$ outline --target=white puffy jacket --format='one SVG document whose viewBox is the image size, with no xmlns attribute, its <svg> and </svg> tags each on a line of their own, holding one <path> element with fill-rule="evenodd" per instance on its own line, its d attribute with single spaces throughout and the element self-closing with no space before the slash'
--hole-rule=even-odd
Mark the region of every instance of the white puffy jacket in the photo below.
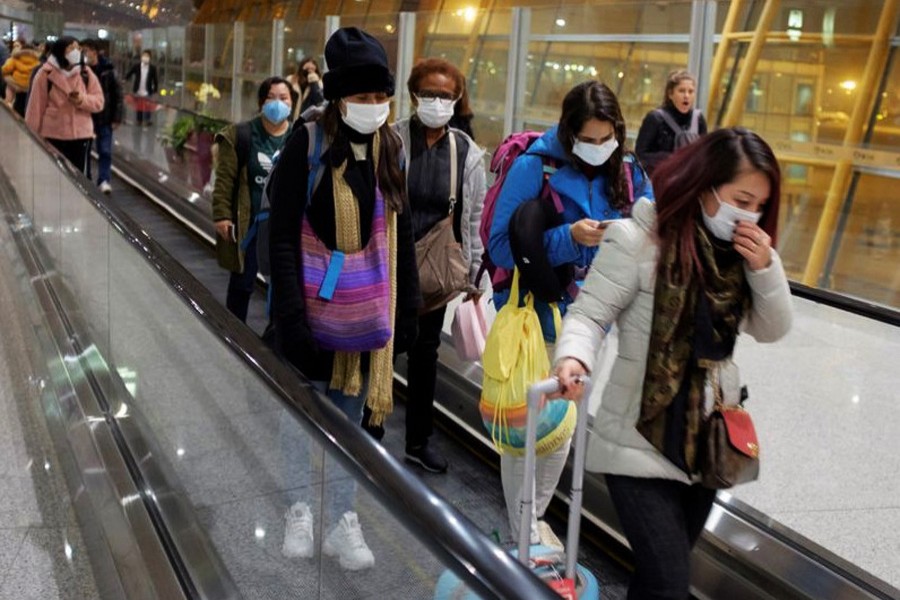
<svg viewBox="0 0 900 600">
<path fill-rule="evenodd" d="M 654 204 L 643 198 L 634 205 L 633 218 L 614 222 L 608 227 L 599 252 L 576 300 L 568 309 L 555 353 L 556 362 L 564 357 L 575 357 L 591 370 L 607 327 L 615 322 L 619 330 L 618 351 L 609 380 L 602 391 L 602 402 L 595 418 L 588 450 L 588 469 L 597 472 L 638 477 L 671 479 L 690 484 L 688 476 L 668 460 L 637 431 L 652 322 L 658 249 L 654 236 L 656 213 Z M 780 259 L 773 249 L 771 266 L 758 271 L 745 271 L 752 294 L 752 308 L 740 327 L 760 342 L 773 342 L 784 336 L 790 328 L 792 315 L 790 290 Z"/>
</svg>

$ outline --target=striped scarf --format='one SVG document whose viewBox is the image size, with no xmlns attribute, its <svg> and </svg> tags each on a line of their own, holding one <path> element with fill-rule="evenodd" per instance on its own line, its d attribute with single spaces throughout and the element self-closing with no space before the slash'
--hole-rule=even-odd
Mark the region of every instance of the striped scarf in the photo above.
<svg viewBox="0 0 900 600">
<path fill-rule="evenodd" d="M 336 245 L 338 250 L 346 253 L 359 252 L 362 247 L 360 225 L 359 205 L 344 177 L 348 163 L 349 159 L 334 169 L 332 178 L 336 229 Z M 373 425 L 381 425 L 386 416 L 392 412 L 393 356 L 393 335 L 383 348 L 370 352 L 369 377 L 369 389 L 366 402 L 372 413 L 369 422 Z M 361 356 L 360 352 L 345 352 L 337 351 L 334 355 L 333 370 L 329 388 L 337 389 L 350 396 L 358 396 L 362 389 Z M 397 256 L 397 214 L 385 203 L 385 216 L 387 230 L 390 289 L 389 315 L 396 315 L 397 284 L 396 272 Z M 380 133 L 376 132 L 371 143 L 376 175 L 378 171 L 380 144 Z"/>
</svg>

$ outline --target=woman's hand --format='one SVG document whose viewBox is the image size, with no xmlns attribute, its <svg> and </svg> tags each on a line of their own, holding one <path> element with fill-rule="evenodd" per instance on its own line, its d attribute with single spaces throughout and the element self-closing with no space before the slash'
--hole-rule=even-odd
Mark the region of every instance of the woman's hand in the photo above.
<svg viewBox="0 0 900 600">
<path fill-rule="evenodd" d="M 547 397 L 561 397 L 570 400 L 576 401 L 580 400 L 584 390 L 584 386 L 580 378 L 588 373 L 585 367 L 581 362 L 573 358 L 563 358 L 557 364 L 554 371 L 554 376 L 558 378 L 560 382 L 560 391 L 556 394 L 552 394 Z"/>
<path fill-rule="evenodd" d="M 470 300 L 479 303 L 483 293 L 482 290 L 476 288 L 476 290 L 468 291 L 463 301 L 466 302 Z"/>
<path fill-rule="evenodd" d="M 575 242 L 586 247 L 595 247 L 599 245 L 603 238 L 608 222 L 599 221 L 592 219 L 584 218 L 570 225 L 570 232 Z"/>
<path fill-rule="evenodd" d="M 215 225 L 216 231 L 218 236 L 227 241 L 233 241 L 231 238 L 231 230 L 233 223 L 230 219 L 223 219 L 225 220 L 216 221 Z"/>
<path fill-rule="evenodd" d="M 751 271 L 756 271 L 767 268 L 771 263 L 771 238 L 758 225 L 745 221 L 738 221 L 733 241 L 734 247 L 745 259 Z"/>
<path fill-rule="evenodd" d="M 76 90 L 68 93 L 68 99 L 70 103 L 77 107 L 81 106 L 83 102 L 83 97 L 80 91 Z"/>
</svg>

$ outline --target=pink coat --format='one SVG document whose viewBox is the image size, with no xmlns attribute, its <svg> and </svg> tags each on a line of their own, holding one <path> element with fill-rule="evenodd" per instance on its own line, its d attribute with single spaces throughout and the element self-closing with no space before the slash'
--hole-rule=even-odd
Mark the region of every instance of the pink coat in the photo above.
<svg viewBox="0 0 900 600">
<path fill-rule="evenodd" d="M 92 138 L 94 134 L 93 124 L 91 114 L 102 110 L 104 106 L 104 96 L 99 81 L 90 68 L 85 67 L 88 82 L 86 87 L 80 73 L 68 76 L 56 66 L 48 62 L 39 68 L 32 85 L 25 116 L 26 123 L 30 129 L 43 138 L 62 140 L 75 140 Z M 83 103 L 77 107 L 68 100 L 68 93 L 78 90 L 82 93 Z"/>
</svg>

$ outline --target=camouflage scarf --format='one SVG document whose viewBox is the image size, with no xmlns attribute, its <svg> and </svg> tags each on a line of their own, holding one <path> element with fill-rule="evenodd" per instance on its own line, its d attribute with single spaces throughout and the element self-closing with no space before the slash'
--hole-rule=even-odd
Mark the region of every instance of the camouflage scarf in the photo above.
<svg viewBox="0 0 900 600">
<path fill-rule="evenodd" d="M 749 304 L 750 295 L 743 268 L 743 259 L 730 245 L 711 238 L 699 223 L 695 232 L 695 241 L 704 276 L 702 282 L 695 272 L 687 281 L 674 282 L 673 272 L 679 261 L 678 247 L 674 245 L 661 257 L 655 287 L 653 317 L 640 414 L 637 429 L 656 448 L 689 474 L 695 471 L 696 443 L 703 416 L 703 402 L 707 368 L 732 354 L 742 316 Z"/>
</svg>

